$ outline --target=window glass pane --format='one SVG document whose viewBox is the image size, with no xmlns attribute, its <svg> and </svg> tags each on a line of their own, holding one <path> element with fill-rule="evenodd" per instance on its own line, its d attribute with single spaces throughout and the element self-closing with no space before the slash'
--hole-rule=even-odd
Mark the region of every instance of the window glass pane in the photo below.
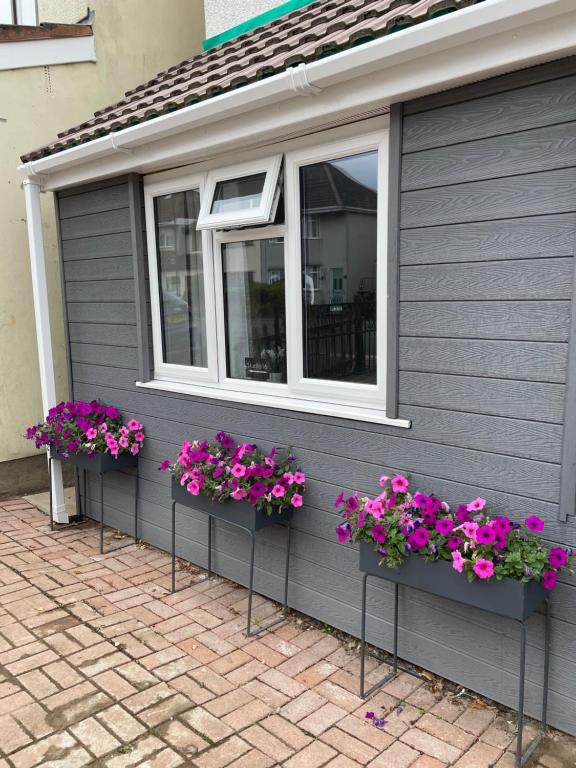
<svg viewBox="0 0 576 768">
<path fill-rule="evenodd" d="M 276 238 L 222 244 L 222 258 L 226 343 L 227 376 L 231 378 L 244 379 L 282 383 L 286 383 L 286 330 L 284 264 L 284 247 L 283 240 Z"/>
<path fill-rule="evenodd" d="M 163 359 L 165 363 L 202 367 L 207 367 L 204 285 L 201 232 L 195 229 L 200 206 L 199 189 L 155 197 L 155 211 L 158 275 L 160 290 L 160 304 Z"/>
<path fill-rule="evenodd" d="M 304 377 L 320 379 L 376 384 L 376 266 L 377 242 L 377 150 L 331 161 L 305 166 L 300 169 L 304 368 Z"/>
<path fill-rule="evenodd" d="M 266 172 L 260 173 L 240 178 L 217 182 L 211 209 L 211 213 L 215 214 L 241 211 L 258 208 L 261 204 Z"/>
</svg>

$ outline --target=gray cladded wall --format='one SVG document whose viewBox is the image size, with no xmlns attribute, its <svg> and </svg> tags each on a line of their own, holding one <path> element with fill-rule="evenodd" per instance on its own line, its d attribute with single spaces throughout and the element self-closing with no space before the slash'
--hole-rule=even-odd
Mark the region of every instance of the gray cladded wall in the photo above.
<svg viewBox="0 0 576 768">
<path fill-rule="evenodd" d="M 147 441 L 140 466 L 141 533 L 144 539 L 166 550 L 169 546 L 170 495 L 167 476 L 157 471 L 160 459 L 174 456 L 180 441 L 228 430 L 239 440 L 293 446 L 309 478 L 306 506 L 296 515 L 289 600 L 292 607 L 358 636 L 361 582 L 354 548 L 336 543 L 333 501 L 340 487 L 374 493 L 381 471 L 411 471 L 415 488 L 434 492 L 454 504 L 484 495 L 496 511 L 519 518 L 535 512 L 545 517 L 549 540 L 576 546 L 576 520 L 571 497 L 565 523 L 559 506 L 576 216 L 576 67 L 570 61 L 514 75 L 405 105 L 403 128 L 396 108 L 393 130 L 402 130 L 402 190 L 400 198 L 399 272 L 398 412 L 414 423 L 408 430 L 142 390 L 133 386 L 149 366 L 146 283 L 135 284 L 134 265 L 143 263 L 141 198 L 137 178 L 117 179 L 62 192 L 58 196 L 74 397 L 105 399 L 146 423 Z M 514 705 L 517 687 L 518 629 L 513 623 L 412 591 L 401 596 L 401 656 L 506 704 Z M 550 720 L 557 727 L 576 734 L 576 580 L 568 576 L 556 590 L 553 602 Z M 257 545 L 256 589 L 276 599 L 281 595 L 283 529 L 264 532 Z M 216 570 L 245 585 L 248 542 L 241 533 L 218 524 L 216 536 Z M 205 565 L 207 524 L 204 515 L 178 511 L 178 555 Z M 391 591 L 383 582 L 369 589 L 369 640 L 384 648 L 391 648 Z M 133 477 L 118 475 L 106 478 L 106 514 L 110 523 L 131 532 Z M 528 656 L 528 711 L 537 715 L 541 695 L 543 622 L 539 614 L 530 623 Z M 90 502 L 98 501 L 97 483 L 90 484 Z"/>
</svg>

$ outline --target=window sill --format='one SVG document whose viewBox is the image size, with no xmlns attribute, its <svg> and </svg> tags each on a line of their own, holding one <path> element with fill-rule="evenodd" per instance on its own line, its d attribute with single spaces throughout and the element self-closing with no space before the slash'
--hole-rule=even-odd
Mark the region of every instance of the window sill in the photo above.
<svg viewBox="0 0 576 768">
<path fill-rule="evenodd" d="M 74 36 L 31 39 L 14 42 L 0 42 L 0 70 L 10 70 L 46 66 L 96 61 L 95 42 L 92 34 L 84 34 Z M 82 29 L 90 29 L 90 27 L 82 27 Z"/>
<path fill-rule="evenodd" d="M 207 398 L 294 411 L 343 418 L 404 428 L 411 428 L 411 421 L 404 419 L 387 417 L 382 410 L 359 407 L 347 404 L 338 404 L 284 396 L 255 394 L 187 383 L 157 380 L 145 382 L 136 382 L 136 386 L 142 388 L 195 396 Z"/>
</svg>

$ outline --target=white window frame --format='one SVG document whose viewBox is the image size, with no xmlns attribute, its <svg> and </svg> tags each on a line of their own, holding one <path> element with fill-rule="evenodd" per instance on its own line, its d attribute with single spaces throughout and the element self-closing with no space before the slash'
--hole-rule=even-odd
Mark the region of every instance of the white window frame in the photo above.
<svg viewBox="0 0 576 768">
<path fill-rule="evenodd" d="M 208 173 L 198 221 L 198 229 L 221 229 L 253 226 L 270 223 L 275 214 L 275 210 L 278 199 L 278 182 L 282 161 L 282 154 L 277 155 L 235 165 L 216 169 Z M 211 213 L 217 183 L 255 175 L 265 173 L 265 178 L 260 205 L 258 207 L 235 211 L 216 213 Z"/>
<path fill-rule="evenodd" d="M 376 294 L 377 319 L 376 344 L 377 365 L 375 385 L 305 378 L 304 373 L 303 345 L 299 355 L 288 363 L 288 382 L 293 393 L 303 398 L 318 399 L 336 403 L 367 403 L 385 413 L 387 325 L 387 206 L 388 170 L 388 130 L 340 140 L 287 153 L 285 160 L 285 197 L 286 221 L 290 223 L 285 241 L 286 257 L 286 285 L 288 349 L 295 348 L 290 340 L 303 339 L 303 311 L 301 283 L 301 250 L 300 167 L 372 151 L 378 151 L 377 245 Z"/>
<path fill-rule="evenodd" d="M 201 236 L 203 257 L 206 341 L 208 367 L 189 366 L 170 363 L 166 363 L 163 358 L 161 306 L 159 299 L 160 284 L 158 271 L 156 229 L 154 206 L 154 199 L 161 196 L 198 189 L 202 200 L 205 187 L 205 175 L 187 175 L 176 180 L 154 181 L 145 181 L 144 191 L 147 228 L 148 261 L 151 302 L 151 311 L 154 359 L 154 377 L 159 381 L 177 382 L 218 383 L 218 370 L 214 300 L 214 274 L 210 232 L 200 232 Z"/>
<path fill-rule="evenodd" d="M 387 309 L 387 263 L 388 127 L 384 125 L 359 136 L 350 137 L 350 133 L 339 130 L 307 137 L 305 141 L 291 141 L 276 145 L 279 151 L 285 150 L 285 186 L 286 224 L 249 229 L 202 231 L 204 258 L 207 342 L 208 346 L 208 369 L 169 365 L 162 363 L 162 354 L 153 198 L 158 195 L 198 188 L 201 195 L 201 208 L 211 205 L 215 182 L 230 172 L 230 179 L 242 174 L 259 172 L 267 158 L 214 170 L 215 161 L 204 164 L 192 174 L 184 175 L 177 170 L 151 176 L 144 180 L 154 344 L 154 381 L 136 382 L 138 387 L 232 402 L 410 428 L 410 420 L 388 417 L 385 410 Z M 303 165 L 335 159 L 374 150 L 378 150 L 377 319 L 377 385 L 307 379 L 303 375 L 302 314 L 299 169 Z M 257 239 L 275 239 L 284 238 L 284 264 L 285 272 L 287 384 L 227 378 L 221 248 L 223 243 Z"/>
</svg>

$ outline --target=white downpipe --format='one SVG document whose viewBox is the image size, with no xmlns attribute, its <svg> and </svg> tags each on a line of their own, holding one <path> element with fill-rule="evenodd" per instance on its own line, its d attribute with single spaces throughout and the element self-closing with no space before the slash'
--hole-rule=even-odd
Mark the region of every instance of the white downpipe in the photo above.
<svg viewBox="0 0 576 768">
<path fill-rule="evenodd" d="M 49 308 L 40 198 L 41 186 L 31 179 L 25 179 L 23 183 L 25 199 L 35 318 L 42 401 L 44 412 L 56 404 L 56 394 L 50 325 Z M 52 489 L 54 520 L 60 523 L 68 523 L 68 517 L 66 512 L 62 474 L 60 462 L 53 462 Z"/>
</svg>

